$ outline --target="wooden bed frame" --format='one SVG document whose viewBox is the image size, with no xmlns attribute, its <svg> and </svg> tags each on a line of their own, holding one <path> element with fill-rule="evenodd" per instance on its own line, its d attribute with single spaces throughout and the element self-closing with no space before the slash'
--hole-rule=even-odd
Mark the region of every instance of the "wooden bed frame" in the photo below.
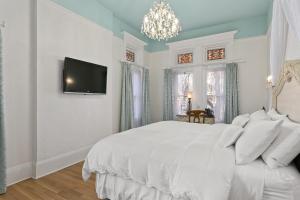
<svg viewBox="0 0 300 200">
<path fill-rule="evenodd" d="M 284 114 L 288 114 L 289 119 L 295 122 L 300 123 L 300 60 L 296 60 L 292 61 L 287 61 L 284 66 L 281 72 L 280 77 L 276 85 L 273 90 L 273 96 L 272 103 L 273 101 L 273 106 L 279 113 Z M 295 163 L 300 173 L 300 155 L 295 159 Z"/>
</svg>

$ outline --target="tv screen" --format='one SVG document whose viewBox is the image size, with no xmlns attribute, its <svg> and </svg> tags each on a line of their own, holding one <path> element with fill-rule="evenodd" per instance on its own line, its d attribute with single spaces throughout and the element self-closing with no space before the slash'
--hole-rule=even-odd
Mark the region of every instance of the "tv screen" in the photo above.
<svg viewBox="0 0 300 200">
<path fill-rule="evenodd" d="M 66 57 L 64 62 L 63 79 L 63 89 L 64 93 L 74 93 L 95 94 L 106 94 L 107 76 L 107 67 L 78 60 L 71 58 Z"/>
</svg>

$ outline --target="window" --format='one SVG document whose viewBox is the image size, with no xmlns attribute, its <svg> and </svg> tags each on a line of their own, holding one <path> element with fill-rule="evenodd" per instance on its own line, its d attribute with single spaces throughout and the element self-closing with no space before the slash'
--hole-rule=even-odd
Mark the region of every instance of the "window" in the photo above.
<svg viewBox="0 0 300 200">
<path fill-rule="evenodd" d="M 209 108 L 213 110 L 216 122 L 223 122 L 225 115 L 225 67 L 222 65 L 214 65 L 216 66 L 204 67 L 200 67 L 194 68 L 188 72 L 183 72 L 177 71 L 174 75 L 173 83 L 174 91 L 174 115 L 185 115 L 188 110 L 188 98 L 187 96 L 188 92 L 192 92 L 193 96 L 192 100 L 194 104 L 191 109 L 202 109 Z"/>
<path fill-rule="evenodd" d="M 142 73 L 141 69 L 137 68 L 134 68 L 132 72 L 132 78 L 133 96 L 133 127 L 138 127 L 142 125 L 142 119 L 141 121 L 142 115 L 141 117 L 142 107 Z"/>
<path fill-rule="evenodd" d="M 175 114 L 178 115 L 178 114 L 181 115 L 186 114 L 186 113 L 188 110 L 188 100 L 187 96 L 188 92 L 192 92 L 193 88 L 193 74 L 189 72 L 190 73 L 185 73 L 180 73 L 176 74 L 175 81 Z"/>
<path fill-rule="evenodd" d="M 126 51 L 126 60 L 130 62 L 135 62 L 135 53 L 132 51 L 128 49 Z"/>
<path fill-rule="evenodd" d="M 225 109 L 225 94 L 224 89 L 225 91 L 225 69 L 221 68 L 223 69 L 208 70 L 207 75 L 207 107 L 213 110 L 215 116 L 216 122 L 222 122 L 224 121 Z"/>
<path fill-rule="evenodd" d="M 182 54 L 178 54 L 178 59 L 177 63 L 180 64 L 188 64 L 193 63 L 193 53 L 186 53 Z"/>
<path fill-rule="evenodd" d="M 220 60 L 225 59 L 225 48 L 220 48 L 216 49 L 211 49 L 207 50 L 207 60 L 209 61 Z"/>
</svg>

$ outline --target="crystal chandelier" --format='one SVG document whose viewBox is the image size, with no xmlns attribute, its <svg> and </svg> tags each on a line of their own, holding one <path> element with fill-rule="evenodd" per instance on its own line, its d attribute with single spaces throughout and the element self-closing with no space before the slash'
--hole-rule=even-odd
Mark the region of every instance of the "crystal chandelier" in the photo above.
<svg viewBox="0 0 300 200">
<path fill-rule="evenodd" d="M 153 8 L 150 8 L 149 13 L 145 15 L 141 29 L 141 32 L 146 34 L 149 38 L 160 41 L 161 40 L 167 40 L 178 35 L 178 34 L 181 30 L 181 27 L 179 22 L 169 4 L 164 0 L 160 0 L 159 2 L 154 2 Z"/>
</svg>

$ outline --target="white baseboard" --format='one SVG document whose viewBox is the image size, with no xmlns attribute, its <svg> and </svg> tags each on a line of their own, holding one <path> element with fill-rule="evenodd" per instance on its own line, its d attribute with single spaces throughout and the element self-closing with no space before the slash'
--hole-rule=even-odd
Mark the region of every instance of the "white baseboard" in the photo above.
<svg viewBox="0 0 300 200">
<path fill-rule="evenodd" d="M 46 160 L 38 161 L 36 164 L 36 170 L 34 176 L 33 174 L 33 178 L 37 179 L 42 177 L 60 170 L 75 164 L 84 160 L 87 154 L 91 147 L 92 146 L 88 146 L 74 151 L 59 155 Z"/>
<path fill-rule="evenodd" d="M 33 170 L 32 162 L 28 162 L 12 167 L 8 168 L 7 171 L 7 185 L 9 186 L 14 184 L 32 177 L 32 168 Z"/>
<path fill-rule="evenodd" d="M 18 165 L 13 167 L 9 167 L 7 170 L 7 185 L 9 186 L 19 182 L 33 177 L 33 178 L 37 179 L 65 168 L 77 163 L 83 161 L 91 147 L 92 146 L 88 146 L 74 151 L 59 155 L 55 157 L 37 162 L 35 167 L 32 162 L 29 162 Z"/>
</svg>

